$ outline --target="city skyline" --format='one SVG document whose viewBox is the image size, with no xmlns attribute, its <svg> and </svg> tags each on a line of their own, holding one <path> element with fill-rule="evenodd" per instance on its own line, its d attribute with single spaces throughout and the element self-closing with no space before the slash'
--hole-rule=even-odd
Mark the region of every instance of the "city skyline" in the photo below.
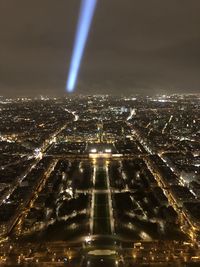
<svg viewBox="0 0 200 267">
<path fill-rule="evenodd" d="M 1 98 L 0 105 L 1 114 L 0 139 L 0 261 L 1 267 L 27 266 L 34 267 L 39 266 L 98 267 L 102 266 L 115 267 L 155 266 L 193 267 L 199 266 L 200 260 L 200 150 L 199 97 L 192 95 L 183 95 L 144 97 L 116 97 L 105 95 L 52 98 L 42 97 L 37 99 L 23 98 L 9 99 Z"/>
</svg>

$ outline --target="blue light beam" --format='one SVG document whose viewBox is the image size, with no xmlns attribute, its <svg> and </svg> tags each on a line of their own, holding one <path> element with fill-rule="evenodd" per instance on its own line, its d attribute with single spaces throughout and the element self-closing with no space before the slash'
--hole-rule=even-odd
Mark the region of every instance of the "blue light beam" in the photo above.
<svg viewBox="0 0 200 267">
<path fill-rule="evenodd" d="M 82 0 L 77 28 L 74 46 L 71 62 L 69 72 L 68 78 L 66 86 L 66 91 L 71 92 L 73 92 L 75 87 L 81 63 L 87 40 L 95 10 L 97 2 L 97 0 Z"/>
</svg>

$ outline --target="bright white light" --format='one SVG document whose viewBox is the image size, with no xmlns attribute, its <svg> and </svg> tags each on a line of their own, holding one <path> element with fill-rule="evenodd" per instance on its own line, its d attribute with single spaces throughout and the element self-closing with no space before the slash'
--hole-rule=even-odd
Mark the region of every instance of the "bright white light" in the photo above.
<svg viewBox="0 0 200 267">
<path fill-rule="evenodd" d="M 92 153 L 97 153 L 97 149 L 95 148 L 94 148 L 89 151 Z"/>
<path fill-rule="evenodd" d="M 66 86 L 66 90 L 71 93 L 74 89 L 76 82 L 80 66 L 84 51 L 89 32 L 94 14 L 95 9 L 97 2 L 97 0 L 82 0 L 80 11 L 79 20 L 78 22 L 76 35 L 75 40 L 74 48 L 70 67 L 68 80 Z"/>
<path fill-rule="evenodd" d="M 73 194 L 73 191 L 71 187 L 65 190 L 67 194 L 68 193 L 72 198 Z"/>
<path fill-rule="evenodd" d="M 90 238 L 92 237 L 88 236 L 85 238 L 85 242 L 88 243 L 90 243 L 92 239 Z"/>
<path fill-rule="evenodd" d="M 111 153 L 112 152 L 111 149 L 105 149 L 105 153 Z"/>
</svg>

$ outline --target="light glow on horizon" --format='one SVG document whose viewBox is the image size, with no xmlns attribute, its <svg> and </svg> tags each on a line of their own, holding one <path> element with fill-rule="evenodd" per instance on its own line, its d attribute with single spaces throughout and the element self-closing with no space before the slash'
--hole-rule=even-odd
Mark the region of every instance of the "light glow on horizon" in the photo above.
<svg viewBox="0 0 200 267">
<path fill-rule="evenodd" d="M 74 90 L 76 83 L 80 67 L 86 44 L 86 43 L 92 22 L 97 2 L 97 0 L 82 0 L 80 10 L 79 19 L 78 21 L 76 34 L 73 52 L 71 61 L 70 66 L 68 78 L 66 86 L 66 91 L 71 92 Z"/>
</svg>

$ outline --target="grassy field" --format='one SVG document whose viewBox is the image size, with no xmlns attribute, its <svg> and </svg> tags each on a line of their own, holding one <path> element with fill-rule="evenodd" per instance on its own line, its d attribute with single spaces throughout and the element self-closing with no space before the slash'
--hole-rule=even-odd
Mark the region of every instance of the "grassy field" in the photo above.
<svg viewBox="0 0 200 267">
<path fill-rule="evenodd" d="M 108 195 L 104 193 L 96 193 L 95 195 L 94 208 L 94 234 L 108 235 L 111 234 L 110 218 L 109 209 Z M 95 187 L 96 190 L 106 190 L 107 188 L 107 175 L 105 170 L 103 167 L 99 167 L 96 172 Z"/>
<path fill-rule="evenodd" d="M 101 234 L 106 235 L 111 234 L 111 232 L 109 216 L 108 198 L 107 194 L 96 194 L 95 197 L 94 217 L 94 234 Z"/>
<path fill-rule="evenodd" d="M 99 168 L 97 171 L 96 176 L 95 189 L 98 190 L 102 190 L 107 189 L 107 179 L 105 170 L 103 168 Z"/>
</svg>

